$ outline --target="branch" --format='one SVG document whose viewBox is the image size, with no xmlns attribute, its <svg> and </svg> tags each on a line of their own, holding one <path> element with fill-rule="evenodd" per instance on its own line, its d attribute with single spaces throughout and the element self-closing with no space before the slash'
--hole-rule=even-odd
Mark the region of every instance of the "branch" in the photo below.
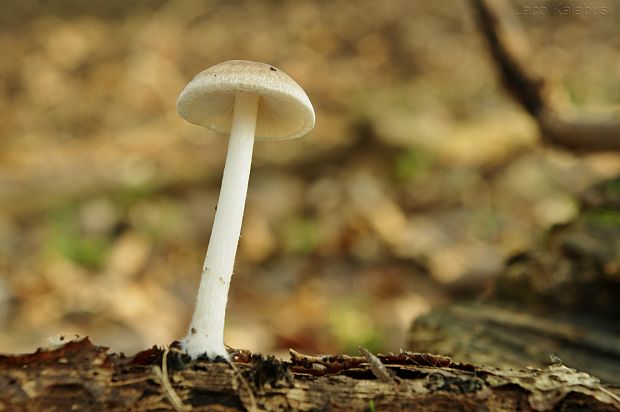
<svg viewBox="0 0 620 412">
<path fill-rule="evenodd" d="M 553 112 L 542 112 L 537 119 L 544 139 L 548 144 L 559 146 L 575 152 L 586 152 L 615 151 L 620 152 L 620 116 L 613 114 L 587 115 L 583 113 L 572 116 L 554 114 Z"/>
<path fill-rule="evenodd" d="M 620 151 L 620 116 L 612 114 L 596 117 L 580 114 L 569 116 L 556 110 L 544 90 L 545 81 L 544 77 L 533 72 L 530 63 L 532 58 L 527 38 L 509 6 L 505 0 L 471 0 L 475 11 L 479 28 L 486 39 L 490 53 L 494 61 L 504 86 L 527 113 L 534 117 L 538 124 L 543 141 L 550 145 L 562 147 L 571 151 L 580 152 Z"/>
<path fill-rule="evenodd" d="M 543 95 L 544 80 L 535 74 L 528 71 L 527 64 L 530 57 L 530 47 L 522 27 L 514 17 L 507 3 L 501 0 L 472 0 L 475 11 L 479 28 L 487 41 L 490 53 L 494 60 L 504 86 L 529 114 L 535 117 L 548 105 Z"/>
</svg>

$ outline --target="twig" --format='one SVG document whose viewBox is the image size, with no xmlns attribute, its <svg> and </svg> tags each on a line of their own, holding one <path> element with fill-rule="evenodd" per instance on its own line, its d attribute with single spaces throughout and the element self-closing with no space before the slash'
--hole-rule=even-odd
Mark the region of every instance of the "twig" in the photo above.
<svg viewBox="0 0 620 412">
<path fill-rule="evenodd" d="M 325 361 L 325 357 L 323 356 L 309 355 L 302 354 L 298 352 L 291 348 L 289 352 L 291 356 L 291 361 L 296 362 L 308 362 L 310 363 L 317 362 L 321 363 Z"/>
<path fill-rule="evenodd" d="M 157 366 L 153 366 L 153 371 L 155 375 L 159 380 L 165 395 L 175 410 L 175 411 L 180 412 L 190 411 L 192 407 L 183 403 L 181 399 L 175 391 L 170 383 L 167 368 L 167 356 L 169 352 L 169 348 L 166 348 L 163 354 L 162 359 L 162 367 Z"/>
<path fill-rule="evenodd" d="M 391 384 L 398 384 L 398 378 L 393 375 L 391 371 L 388 370 L 378 357 L 373 354 L 365 348 L 361 346 L 358 346 L 359 351 L 364 357 L 367 361 L 371 370 L 375 377 L 383 382 Z"/>
<path fill-rule="evenodd" d="M 610 391 L 602 385 L 600 385 L 596 388 L 611 397 L 615 401 L 620 403 L 620 397 L 612 392 Z"/>
</svg>

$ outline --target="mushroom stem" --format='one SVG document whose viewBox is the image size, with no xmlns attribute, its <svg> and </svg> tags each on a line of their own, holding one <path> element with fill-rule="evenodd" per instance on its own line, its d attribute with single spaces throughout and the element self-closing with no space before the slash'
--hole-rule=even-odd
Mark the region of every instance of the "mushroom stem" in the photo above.
<svg viewBox="0 0 620 412">
<path fill-rule="evenodd" d="M 241 92 L 236 95 L 228 150 L 218 202 L 207 254 L 204 262 L 195 311 L 187 335 L 182 342 L 183 347 L 192 359 L 206 354 L 211 359 L 220 356 L 229 359 L 224 344 L 224 329 L 225 311 L 236 252 L 240 234 L 251 164 L 255 133 L 259 96 L 255 94 Z"/>
</svg>

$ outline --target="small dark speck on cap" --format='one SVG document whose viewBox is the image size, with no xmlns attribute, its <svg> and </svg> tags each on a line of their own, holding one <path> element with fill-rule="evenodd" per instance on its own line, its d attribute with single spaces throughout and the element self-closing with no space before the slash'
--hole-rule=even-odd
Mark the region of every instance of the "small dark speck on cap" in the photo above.
<svg viewBox="0 0 620 412">
<path fill-rule="evenodd" d="M 196 329 L 192 327 L 191 329 L 191 333 L 194 334 L 196 334 Z"/>
<path fill-rule="evenodd" d="M 272 71 L 276 71 L 278 70 L 273 67 L 270 67 L 270 70 Z"/>
</svg>

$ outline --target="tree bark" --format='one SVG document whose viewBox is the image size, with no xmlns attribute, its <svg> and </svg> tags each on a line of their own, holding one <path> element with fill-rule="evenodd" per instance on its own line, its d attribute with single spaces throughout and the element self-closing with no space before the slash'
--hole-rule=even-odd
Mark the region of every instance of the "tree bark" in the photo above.
<svg viewBox="0 0 620 412">
<path fill-rule="evenodd" d="M 0 357 L 0 409 L 12 411 L 227 411 L 250 410 L 289 411 L 332 410 L 336 411 L 415 410 L 435 411 L 590 410 L 611 411 L 620 410 L 620 389 L 603 386 L 596 378 L 561 365 L 553 365 L 544 369 L 502 370 L 454 362 L 448 357 L 408 352 L 375 356 L 362 349 L 363 356 L 355 357 L 340 355 L 325 357 L 310 357 L 293 352 L 289 362 L 242 352 L 232 353 L 234 368 L 226 362 L 200 360 L 191 361 L 175 349 L 165 350 L 153 348 L 129 357 L 108 353 L 106 348 L 96 346 L 82 337 L 55 349 L 39 350 L 33 354 Z"/>
<path fill-rule="evenodd" d="M 620 385 L 620 337 L 609 325 L 605 325 L 601 320 L 583 317 L 577 319 L 536 312 L 527 312 L 516 306 L 486 303 L 453 305 L 433 312 L 416 320 L 410 332 L 407 348 L 418 351 L 430 351 L 447 354 L 459 361 L 505 368 L 544 367 L 554 362 L 565 364 L 592 374 L 608 384 Z"/>
</svg>

